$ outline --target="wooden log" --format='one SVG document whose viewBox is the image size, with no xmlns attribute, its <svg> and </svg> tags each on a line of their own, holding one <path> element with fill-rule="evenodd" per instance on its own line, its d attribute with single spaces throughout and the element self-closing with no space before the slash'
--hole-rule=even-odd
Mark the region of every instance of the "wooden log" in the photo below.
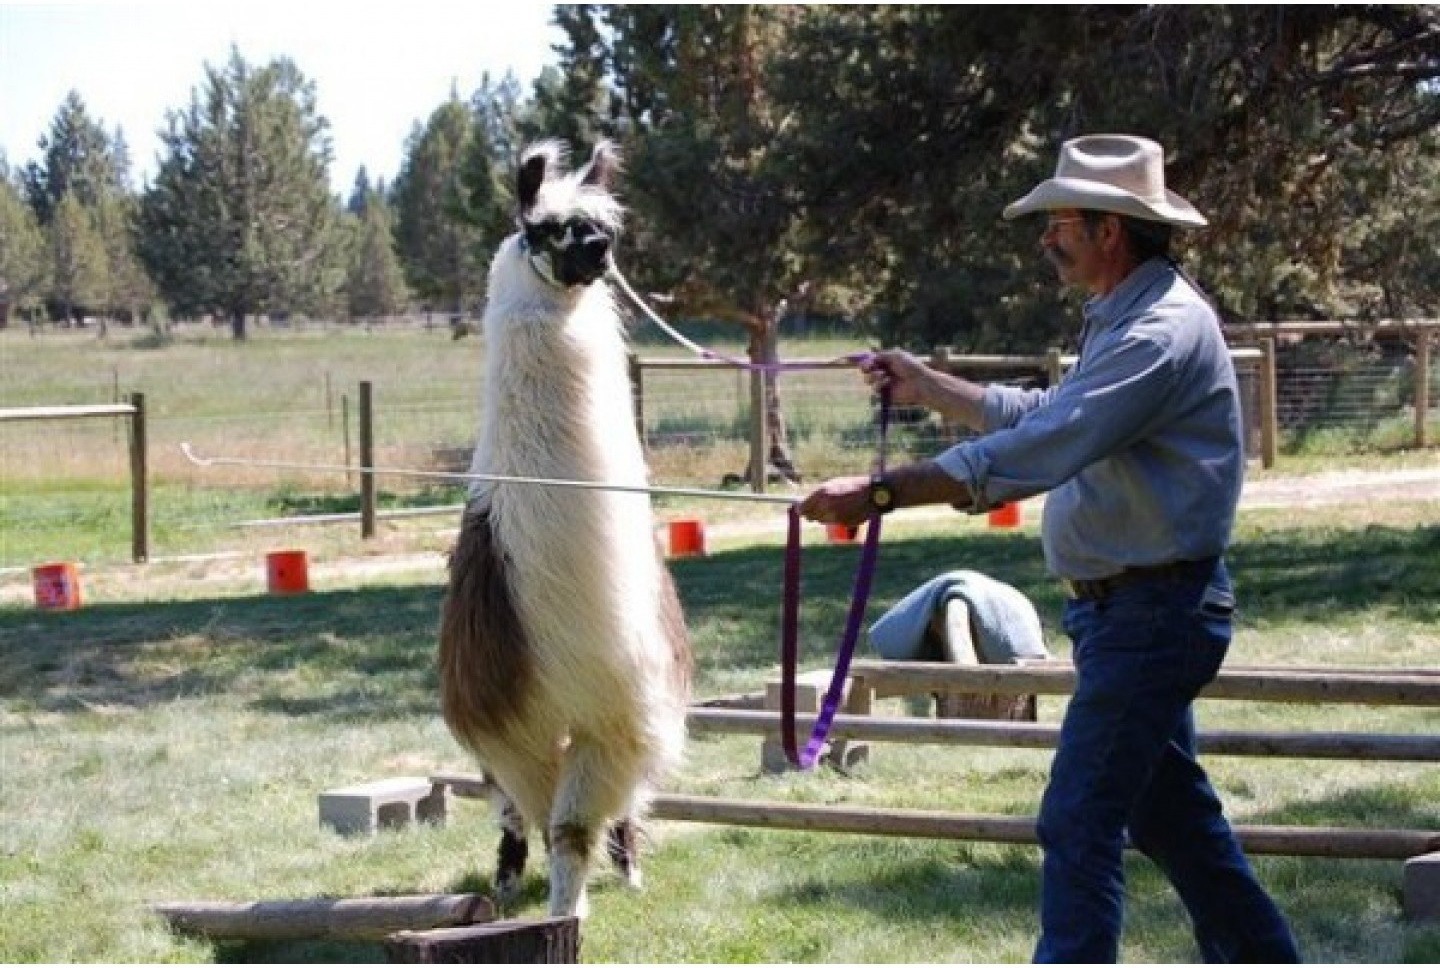
<svg viewBox="0 0 1440 968">
<path fill-rule="evenodd" d="M 387 961 L 397 963 L 540 964 L 578 964 L 580 943 L 579 919 L 574 917 L 550 917 L 534 920 L 497 921 L 489 924 L 421 931 L 402 931 L 388 937 L 385 942 Z"/>
<path fill-rule="evenodd" d="M 232 902 L 196 901 L 156 903 L 151 909 L 166 919 L 174 932 L 217 940 L 248 940 L 255 941 L 310 940 L 380 941 L 396 931 L 462 926 L 492 921 L 496 914 L 489 898 L 474 894 L 448 894 Z"/>
<path fill-rule="evenodd" d="M 934 811 L 887 809 L 756 801 L 664 794 L 653 799 L 650 814 L 658 819 L 807 831 L 1025 844 L 1038 844 L 1034 817 L 971 815 Z M 1407 859 L 1440 849 L 1440 831 L 1380 830 L 1328 827 L 1235 826 L 1236 833 L 1248 853 L 1360 859 Z"/>
<path fill-rule="evenodd" d="M 1200 693 L 1203 698 L 1313 703 L 1332 703 L 1440 707 L 1440 678 L 1429 675 L 1335 675 L 1319 672 L 1251 672 L 1222 669 L 1215 680 Z M 947 692 L 1066 695 L 1073 691 L 1075 674 L 1072 667 L 1058 665 L 964 666 L 939 663 L 859 660 L 852 665 L 852 676 L 864 679 L 867 686 L 883 693 L 917 694 Z"/>
<path fill-rule="evenodd" d="M 1262 756 L 1326 759 L 1359 759 L 1402 762 L 1440 762 L 1440 736 L 1354 733 L 1296 733 L 1261 731 L 1212 731 L 1198 735 L 1200 752 L 1211 755 Z M 1059 737 L 1058 725 L 1007 721 L 905 717 L 854 716 L 840 713 L 834 718 L 831 733 L 834 738 L 872 741 L 1037 749 L 1053 749 Z M 772 711 L 691 708 L 687 722 L 692 732 L 770 735 L 779 731 L 780 715 Z M 797 730 L 807 737 L 817 717 L 814 713 L 796 715 Z"/>
</svg>

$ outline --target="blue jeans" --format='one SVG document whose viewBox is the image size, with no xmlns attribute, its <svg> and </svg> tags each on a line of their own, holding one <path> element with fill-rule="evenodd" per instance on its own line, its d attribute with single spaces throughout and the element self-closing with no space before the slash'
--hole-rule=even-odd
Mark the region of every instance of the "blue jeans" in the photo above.
<svg viewBox="0 0 1440 968">
<path fill-rule="evenodd" d="M 1038 835 L 1043 849 L 1041 931 L 1034 961 L 1050 963 L 1112 963 L 1117 960 L 1124 908 L 1123 852 L 1127 842 L 1154 860 L 1171 880 L 1189 914 L 1202 957 L 1208 962 L 1297 963 L 1300 955 L 1285 919 L 1255 877 L 1224 816 L 1222 805 L 1197 759 L 1192 702 L 1201 689 L 1214 678 L 1230 646 L 1234 598 L 1223 561 L 1210 576 L 1160 577 L 1132 584 L 1101 601 L 1068 601 L 1063 619 L 1073 643 L 1077 679 L 1039 814 Z"/>
</svg>

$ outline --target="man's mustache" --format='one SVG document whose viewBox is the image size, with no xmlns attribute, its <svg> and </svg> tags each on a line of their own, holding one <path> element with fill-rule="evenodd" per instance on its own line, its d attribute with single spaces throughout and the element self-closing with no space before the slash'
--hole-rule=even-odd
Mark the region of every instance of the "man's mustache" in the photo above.
<svg viewBox="0 0 1440 968">
<path fill-rule="evenodd" d="M 1060 268 L 1067 268 L 1073 265 L 1074 259 L 1058 246 L 1050 245 L 1044 245 L 1044 255 L 1051 263 Z"/>
</svg>

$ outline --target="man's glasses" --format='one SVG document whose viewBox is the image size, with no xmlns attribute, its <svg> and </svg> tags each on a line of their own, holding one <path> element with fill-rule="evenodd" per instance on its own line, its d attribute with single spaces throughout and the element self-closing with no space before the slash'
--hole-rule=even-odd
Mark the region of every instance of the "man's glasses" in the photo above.
<svg viewBox="0 0 1440 968">
<path fill-rule="evenodd" d="M 1049 220 L 1042 232 L 1042 237 L 1051 235 L 1058 231 L 1059 227 L 1068 224 L 1085 221 L 1083 217 L 1070 217 Z"/>
</svg>

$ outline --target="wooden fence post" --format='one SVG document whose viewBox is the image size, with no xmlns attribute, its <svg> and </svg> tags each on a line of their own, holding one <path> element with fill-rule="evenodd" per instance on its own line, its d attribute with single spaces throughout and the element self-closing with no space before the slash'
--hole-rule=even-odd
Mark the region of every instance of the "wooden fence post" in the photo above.
<svg viewBox="0 0 1440 968">
<path fill-rule="evenodd" d="M 148 450 L 144 393 L 131 393 L 130 401 L 134 411 L 130 418 L 130 460 L 132 499 L 132 560 L 136 563 L 147 562 L 149 555 L 148 511 Z"/>
<path fill-rule="evenodd" d="M 1428 428 L 1429 388 L 1431 357 L 1430 352 L 1430 329 L 1423 326 L 1418 330 L 1415 379 L 1415 407 L 1416 411 L 1415 434 L 1416 447 L 1423 449 L 1429 446 Z"/>
<path fill-rule="evenodd" d="M 1278 393 L 1276 363 L 1276 341 L 1272 336 L 1260 339 L 1261 357 L 1259 377 L 1261 420 L 1262 466 L 1267 469 L 1272 468 L 1276 463 L 1278 447 Z"/>
<path fill-rule="evenodd" d="M 359 385 L 359 458 L 361 467 L 360 476 L 360 505 L 362 539 L 374 538 L 376 532 L 376 487 L 374 470 L 374 448 L 372 384 L 368 381 L 361 381 Z"/>
<path fill-rule="evenodd" d="M 1064 373 L 1061 348 L 1057 347 L 1048 347 L 1046 353 L 1046 369 L 1049 387 L 1057 386 L 1061 381 Z"/>
</svg>

